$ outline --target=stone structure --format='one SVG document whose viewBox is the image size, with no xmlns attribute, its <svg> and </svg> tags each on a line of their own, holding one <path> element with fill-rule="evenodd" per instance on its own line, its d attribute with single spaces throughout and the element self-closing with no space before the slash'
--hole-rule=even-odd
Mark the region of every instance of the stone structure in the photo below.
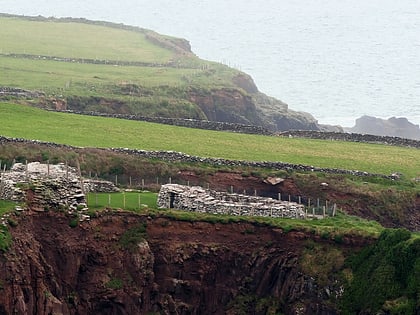
<svg viewBox="0 0 420 315">
<path fill-rule="evenodd" d="M 64 110 L 56 110 L 48 109 L 51 111 L 55 111 L 83 115 L 122 119 L 129 120 L 145 121 L 148 122 L 163 124 L 186 127 L 189 128 L 232 132 L 239 133 L 263 135 L 273 135 L 275 134 L 263 127 L 259 126 L 235 123 L 206 120 L 162 117 L 149 117 L 130 114 L 110 114 L 98 112 L 86 111 Z"/>
<path fill-rule="evenodd" d="M 43 211 L 52 208 L 65 208 L 71 210 L 78 210 L 87 209 L 86 201 L 81 179 L 74 168 L 63 164 L 54 165 L 44 164 L 37 162 L 25 164 L 17 163 L 12 166 L 11 170 L 1 174 L 0 193 L 0 199 L 25 202 L 34 210 Z"/>
<path fill-rule="evenodd" d="M 157 201 L 158 207 L 163 208 L 176 209 L 197 212 L 217 214 L 242 215 L 253 216 L 295 218 L 304 219 L 305 215 L 304 206 L 293 202 L 280 201 L 270 198 L 257 197 L 237 194 L 232 194 L 202 189 L 204 188 L 196 186 L 192 187 L 175 184 L 167 184 L 161 186 Z"/>
</svg>

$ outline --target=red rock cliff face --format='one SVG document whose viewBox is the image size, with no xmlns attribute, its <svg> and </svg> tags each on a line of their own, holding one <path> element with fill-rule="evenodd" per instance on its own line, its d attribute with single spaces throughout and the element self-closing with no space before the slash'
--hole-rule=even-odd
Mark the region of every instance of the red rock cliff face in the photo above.
<svg viewBox="0 0 420 315">
<path fill-rule="evenodd" d="M 336 314 L 337 310 L 331 304 L 324 288 L 320 287 L 313 278 L 301 272 L 300 263 L 302 251 L 308 237 L 302 233 L 294 232 L 285 233 L 281 230 L 243 223 L 223 224 L 180 222 L 165 218 L 150 218 L 127 213 L 104 214 L 90 222 L 85 222 L 74 228 L 69 227 L 69 217 L 53 212 L 22 216 L 17 227 L 11 228 L 14 240 L 12 248 L 2 256 L 0 260 L 2 292 L 0 299 L 0 314 L 190 314 L 239 314 L 244 311 L 248 314 L 266 314 L 271 306 L 286 314 Z M 147 234 L 144 239 L 128 233 L 147 224 Z M 249 301 L 244 304 L 245 296 Z M 265 304 L 260 301 L 270 301 Z"/>
</svg>

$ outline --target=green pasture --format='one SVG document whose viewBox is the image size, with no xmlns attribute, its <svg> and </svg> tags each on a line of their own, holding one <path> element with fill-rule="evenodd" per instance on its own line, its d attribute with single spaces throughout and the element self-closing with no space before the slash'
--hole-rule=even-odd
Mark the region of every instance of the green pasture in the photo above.
<svg viewBox="0 0 420 315">
<path fill-rule="evenodd" d="M 157 208 L 156 201 L 157 203 L 157 194 L 149 192 L 136 192 L 132 192 L 114 193 L 90 193 L 87 195 L 88 207 L 91 209 L 102 209 L 107 207 L 114 208 L 120 208 L 125 210 L 138 211 L 145 207 L 153 209 Z"/>
<path fill-rule="evenodd" d="M 174 55 L 171 51 L 149 41 L 144 32 L 119 29 L 105 26 L 71 22 L 61 22 L 52 20 L 32 21 L 14 17 L 0 17 L 0 52 L 4 54 L 26 54 L 76 58 L 82 58 L 104 60 L 138 61 L 156 63 L 165 63 L 171 60 Z"/>
<path fill-rule="evenodd" d="M 169 86 L 179 87 L 192 85 L 212 87 L 226 87 L 233 86 L 232 79 L 236 72 L 226 67 L 213 64 L 211 67 L 214 71 L 207 69 L 196 69 L 165 67 L 152 67 L 124 66 L 78 63 L 62 62 L 47 60 L 33 60 L 4 56 L 0 56 L 0 86 L 16 87 L 33 90 L 40 90 L 47 93 L 69 95 L 89 95 L 107 97 L 113 94 L 111 87 L 127 84 L 133 84 L 146 87 Z"/>
<path fill-rule="evenodd" d="M 336 216 L 318 220 L 314 219 L 302 220 L 283 218 L 257 217 L 245 216 L 217 215 L 202 213 L 191 212 L 175 210 L 164 210 L 159 213 L 173 219 L 190 222 L 199 221 L 203 221 L 222 224 L 244 222 L 255 223 L 259 225 L 265 225 L 280 228 L 287 232 L 294 230 L 301 231 L 305 231 L 315 235 L 318 235 L 325 239 L 332 239 L 341 243 L 343 235 L 356 235 L 366 237 L 377 238 L 384 229 L 380 224 L 375 221 L 371 221 L 357 217 L 343 214 L 339 214 Z"/>
<path fill-rule="evenodd" d="M 255 161 L 278 161 L 322 167 L 358 170 L 373 173 L 390 174 L 394 172 L 400 172 L 409 179 L 420 176 L 420 150 L 417 149 L 371 144 L 291 138 L 239 134 L 235 133 L 203 130 L 135 121 L 78 115 L 45 111 L 27 106 L 7 103 L 0 103 L 0 135 L 11 137 L 40 140 L 83 147 L 118 147 L 149 150 L 170 150 L 203 157 L 211 157 Z"/>
</svg>

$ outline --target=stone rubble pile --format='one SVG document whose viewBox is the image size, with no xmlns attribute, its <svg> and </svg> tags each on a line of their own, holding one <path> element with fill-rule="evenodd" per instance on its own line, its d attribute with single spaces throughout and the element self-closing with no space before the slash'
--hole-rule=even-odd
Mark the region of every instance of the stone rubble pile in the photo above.
<svg viewBox="0 0 420 315">
<path fill-rule="evenodd" d="M 205 213 L 252 216 L 273 217 L 296 218 L 305 219 L 305 211 L 303 205 L 292 202 L 281 201 L 270 198 L 257 197 L 237 194 L 232 194 L 221 192 L 206 190 L 201 187 L 195 186 L 191 187 L 175 184 L 167 184 L 161 186 L 157 203 L 158 207 L 163 208 L 174 209 Z"/>
</svg>

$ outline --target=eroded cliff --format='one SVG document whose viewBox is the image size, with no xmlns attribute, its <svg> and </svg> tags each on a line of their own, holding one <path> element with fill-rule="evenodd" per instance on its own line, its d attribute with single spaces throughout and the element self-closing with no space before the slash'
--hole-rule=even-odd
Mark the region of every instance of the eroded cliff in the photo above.
<svg viewBox="0 0 420 315">
<path fill-rule="evenodd" d="M 338 275 L 351 246 L 353 250 L 361 247 L 362 243 L 347 239 L 340 245 L 329 243 L 302 233 L 243 223 L 217 224 L 202 222 L 183 222 L 163 217 L 142 216 L 123 212 L 103 212 L 100 216 L 73 228 L 69 227 L 69 218 L 62 213 L 52 211 L 21 216 L 17 220 L 17 226 L 10 228 L 13 238 L 13 246 L 0 258 L 2 292 L 0 299 L 0 314 L 231 314 L 266 314 L 272 312 L 281 312 L 285 314 L 336 314 L 335 300 L 342 292 L 342 284 Z M 331 258 L 324 262 L 313 260 L 314 255 Z M 304 262 L 315 261 L 313 266 Z M 324 266 L 321 271 L 316 265 Z"/>
</svg>

